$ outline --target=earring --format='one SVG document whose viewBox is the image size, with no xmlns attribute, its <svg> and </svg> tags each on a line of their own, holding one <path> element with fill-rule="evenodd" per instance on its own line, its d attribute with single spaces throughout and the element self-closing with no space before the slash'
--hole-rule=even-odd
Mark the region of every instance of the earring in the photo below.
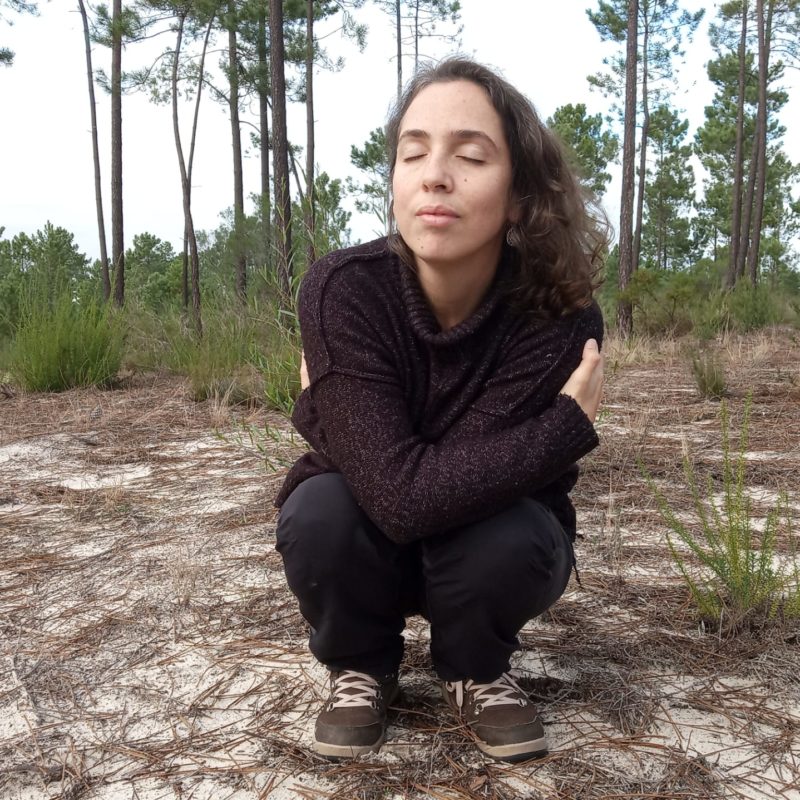
<svg viewBox="0 0 800 800">
<path fill-rule="evenodd" d="M 514 226 L 510 226 L 507 231 L 506 236 L 506 241 L 508 245 L 513 248 L 516 247 L 516 241 L 515 230 Z"/>
</svg>

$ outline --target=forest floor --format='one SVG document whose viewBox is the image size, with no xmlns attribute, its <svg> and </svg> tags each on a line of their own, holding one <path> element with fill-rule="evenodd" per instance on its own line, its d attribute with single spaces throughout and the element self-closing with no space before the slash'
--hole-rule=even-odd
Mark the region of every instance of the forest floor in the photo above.
<svg viewBox="0 0 800 800">
<path fill-rule="evenodd" d="M 305 625 L 285 584 L 274 544 L 275 511 L 270 501 L 303 444 L 280 414 L 232 411 L 212 402 L 193 404 L 182 381 L 166 376 L 134 376 L 121 389 L 31 396 L 0 387 L 0 799 L 165 800 L 468 798 L 592 799 L 800 798 L 800 626 L 786 623 L 725 636 L 700 624 L 668 552 L 664 523 L 636 462 L 641 461 L 682 518 L 691 523 L 691 498 L 680 466 L 683 451 L 719 485 L 722 459 L 719 404 L 699 397 L 683 344 L 610 349 L 605 403 L 598 425 L 602 446 L 583 461 L 583 475 L 574 494 L 583 536 L 578 545 L 581 586 L 574 581 L 552 611 L 524 628 L 516 667 L 543 714 L 553 752 L 541 760 L 513 766 L 485 759 L 442 706 L 427 650 L 428 630 L 422 619 L 410 620 L 401 689 L 382 752 L 350 763 L 327 763 L 310 749 L 314 717 L 326 692 L 325 673 L 307 653 Z M 784 330 L 718 341 L 713 345 L 726 365 L 732 430 L 738 430 L 747 393 L 753 393 L 747 471 L 755 516 L 764 519 L 781 491 L 789 491 L 789 509 L 800 519 L 800 346 L 797 333 Z M 776 545 L 782 555 L 792 550 L 784 527 Z"/>
</svg>

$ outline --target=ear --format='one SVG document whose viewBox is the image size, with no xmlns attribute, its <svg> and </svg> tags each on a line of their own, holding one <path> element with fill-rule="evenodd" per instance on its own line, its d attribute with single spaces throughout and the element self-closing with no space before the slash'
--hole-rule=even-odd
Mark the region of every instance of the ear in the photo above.
<svg viewBox="0 0 800 800">
<path fill-rule="evenodd" d="M 513 225 L 519 224 L 522 214 L 521 204 L 516 197 L 512 195 L 510 207 L 509 206 L 508 221 Z"/>
</svg>

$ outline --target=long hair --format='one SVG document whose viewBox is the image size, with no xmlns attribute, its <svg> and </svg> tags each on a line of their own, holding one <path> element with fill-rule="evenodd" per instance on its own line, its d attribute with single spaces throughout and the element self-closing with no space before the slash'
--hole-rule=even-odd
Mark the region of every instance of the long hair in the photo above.
<svg viewBox="0 0 800 800">
<path fill-rule="evenodd" d="M 541 121 L 530 101 L 509 83 L 486 67 L 465 57 L 453 57 L 422 68 L 411 80 L 388 120 L 386 134 L 391 180 L 394 175 L 401 121 L 411 103 L 422 90 L 434 83 L 464 80 L 473 82 L 484 89 L 501 120 L 509 149 L 512 168 L 512 192 L 520 212 L 518 222 L 509 229 L 503 257 L 513 264 L 513 284 L 509 290 L 509 299 L 513 307 L 540 320 L 553 319 L 590 304 L 593 292 L 600 285 L 599 277 L 609 242 L 609 227 L 603 212 L 593 204 L 570 168 L 559 141 Z M 398 232 L 390 209 L 390 247 L 409 265 L 414 266 L 413 254 Z"/>
</svg>

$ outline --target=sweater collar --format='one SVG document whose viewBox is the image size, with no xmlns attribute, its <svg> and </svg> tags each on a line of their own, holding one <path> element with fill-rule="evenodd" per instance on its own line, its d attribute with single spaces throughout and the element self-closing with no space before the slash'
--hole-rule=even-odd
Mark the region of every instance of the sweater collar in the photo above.
<svg viewBox="0 0 800 800">
<path fill-rule="evenodd" d="M 413 332 L 421 340 L 435 346 L 446 346 L 460 342 L 480 328 L 493 313 L 504 293 L 504 280 L 509 270 L 509 266 L 505 258 L 501 260 L 493 280 L 475 311 L 468 317 L 453 328 L 443 331 L 431 308 L 419 282 L 416 272 L 407 264 L 398 258 L 403 298 Z"/>
</svg>

